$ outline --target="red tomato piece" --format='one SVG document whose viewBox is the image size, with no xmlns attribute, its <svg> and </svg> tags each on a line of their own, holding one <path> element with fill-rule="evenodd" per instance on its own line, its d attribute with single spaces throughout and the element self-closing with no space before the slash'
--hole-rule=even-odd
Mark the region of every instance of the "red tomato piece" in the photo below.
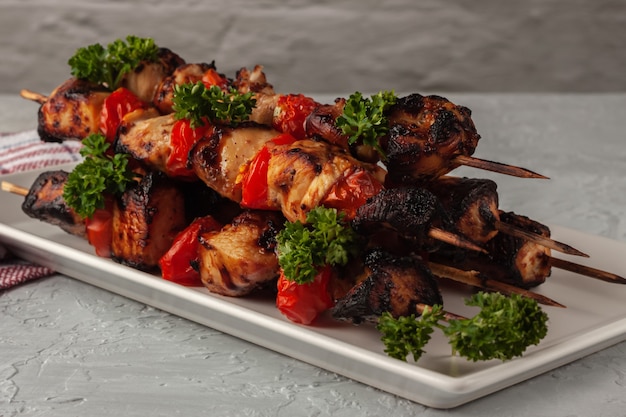
<svg viewBox="0 0 626 417">
<path fill-rule="evenodd" d="M 297 139 L 303 139 L 306 137 L 305 126 L 306 119 L 319 104 L 311 98 L 301 94 L 290 94 L 280 96 L 277 102 L 272 123 L 273 127 L 280 132 L 289 133 Z"/>
<path fill-rule="evenodd" d="M 334 208 L 345 213 L 347 221 L 353 219 L 356 214 L 357 209 L 367 201 L 367 199 L 377 194 L 383 189 L 383 185 L 368 172 L 363 170 L 356 170 L 335 183 L 322 202 L 322 205 L 329 208 Z"/>
<path fill-rule="evenodd" d="M 148 106 L 129 90 L 122 86 L 111 93 L 104 101 L 100 116 L 100 130 L 111 144 L 114 140 L 119 126 L 123 117 L 127 114 L 137 109 L 146 107 Z"/>
<path fill-rule="evenodd" d="M 210 88 L 211 86 L 215 85 L 219 87 L 223 90 L 227 89 L 229 85 L 229 80 L 225 77 L 219 74 L 215 69 L 211 68 L 204 73 L 201 79 L 206 88 Z"/>
<path fill-rule="evenodd" d="M 176 236 L 171 247 L 159 260 L 159 264 L 163 278 L 185 286 L 203 286 L 199 272 L 193 268 L 193 264 L 198 258 L 199 238 L 200 234 L 211 231 L 221 229 L 222 225 L 211 216 L 207 216 L 196 219 L 185 229 Z"/>
<path fill-rule="evenodd" d="M 332 271 L 331 267 L 327 266 L 320 269 L 313 282 L 306 284 L 299 284 L 293 281 L 286 279 L 282 271 L 277 284 L 278 292 L 276 300 L 276 305 L 280 312 L 293 322 L 304 324 L 310 324 L 317 318 L 319 314 L 334 306 L 334 302 L 329 292 L 329 282 L 331 277 Z"/>
<path fill-rule="evenodd" d="M 88 242 L 94 247 L 97 256 L 108 258 L 111 257 L 112 228 L 113 216 L 113 206 L 114 202 L 112 197 L 105 199 L 105 207 L 100 209 L 96 209 L 92 217 L 85 220 Z"/>
<path fill-rule="evenodd" d="M 269 163 L 272 155 L 266 145 L 257 154 L 250 163 L 243 177 L 242 184 L 242 197 L 241 206 L 248 208 L 266 210 L 276 209 L 268 201 L 268 188 L 267 179 Z M 281 134 L 270 141 L 276 145 L 286 145 L 295 142 L 295 138 L 290 134 Z"/>
<path fill-rule="evenodd" d="M 170 140 L 171 152 L 166 162 L 166 167 L 168 174 L 175 177 L 190 178 L 195 178 L 195 173 L 187 167 L 189 153 L 194 144 L 206 135 L 213 131 L 213 127 L 206 122 L 203 126 L 192 128 L 189 121 L 185 119 L 181 119 L 176 122 L 172 129 Z"/>
</svg>

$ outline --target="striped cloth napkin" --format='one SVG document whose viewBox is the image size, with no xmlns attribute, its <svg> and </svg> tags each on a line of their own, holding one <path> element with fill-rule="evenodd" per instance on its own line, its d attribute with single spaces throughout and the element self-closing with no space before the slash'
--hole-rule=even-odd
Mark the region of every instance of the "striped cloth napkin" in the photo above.
<svg viewBox="0 0 626 417">
<path fill-rule="evenodd" d="M 37 132 L 33 130 L 14 134 L 0 134 L 0 175 L 2 175 L 52 167 L 56 165 L 80 161 L 83 157 L 78 153 L 82 143 L 78 141 L 69 141 L 61 143 L 47 143 L 40 140 Z M 14 257 L 0 242 L 0 291 L 24 282 L 53 274 L 54 270 Z"/>
</svg>

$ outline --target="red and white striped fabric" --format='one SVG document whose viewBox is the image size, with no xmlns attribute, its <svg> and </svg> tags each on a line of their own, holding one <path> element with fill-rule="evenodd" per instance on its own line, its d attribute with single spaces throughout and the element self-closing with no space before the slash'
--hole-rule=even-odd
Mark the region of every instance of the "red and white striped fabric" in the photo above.
<svg viewBox="0 0 626 417">
<path fill-rule="evenodd" d="M 78 151 L 82 145 L 79 141 L 69 141 L 61 143 L 49 143 L 41 141 L 36 131 L 28 131 L 14 134 L 0 135 L 0 175 L 15 173 L 44 168 L 67 163 L 78 162 L 83 158 Z M 13 257 L 0 243 L 0 291 L 27 281 L 54 274 L 54 270 Z"/>
</svg>

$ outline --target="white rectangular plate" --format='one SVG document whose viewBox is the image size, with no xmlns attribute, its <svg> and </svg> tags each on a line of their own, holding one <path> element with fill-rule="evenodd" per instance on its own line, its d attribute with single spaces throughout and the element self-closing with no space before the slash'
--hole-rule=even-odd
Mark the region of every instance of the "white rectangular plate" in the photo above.
<svg viewBox="0 0 626 417">
<path fill-rule="evenodd" d="M 385 356 L 377 331 L 371 326 L 354 326 L 324 318 L 314 326 L 300 326 L 287 321 L 275 308 L 272 300 L 260 297 L 230 298 L 214 295 L 202 288 L 187 288 L 93 255 L 93 250 L 85 241 L 65 233 L 58 228 L 27 217 L 21 210 L 22 197 L 4 193 L 0 200 L 0 241 L 23 258 L 48 266 L 66 275 L 169 312 L 320 367 L 422 404 L 438 408 L 451 408 L 520 382 L 626 339 L 626 286 L 602 282 L 555 269 L 551 277 L 536 291 L 565 304 L 568 308 L 544 307 L 550 318 L 548 335 L 539 345 L 529 348 L 523 357 L 507 362 L 493 361 L 474 363 L 450 355 L 450 347 L 438 333 L 426 347 L 427 353 L 416 363 L 406 363 Z M 553 236 L 591 255 L 589 261 L 578 257 L 575 262 L 584 263 L 625 276 L 626 266 L 623 257 L 626 252 L 626 244 L 553 226 Z M 443 287 L 445 309 L 459 314 L 472 315 L 473 311 L 463 304 L 463 299 L 469 292 L 459 288 Z M 30 186 L 39 172 L 30 172 L 0 178 L 26 187 Z"/>
</svg>

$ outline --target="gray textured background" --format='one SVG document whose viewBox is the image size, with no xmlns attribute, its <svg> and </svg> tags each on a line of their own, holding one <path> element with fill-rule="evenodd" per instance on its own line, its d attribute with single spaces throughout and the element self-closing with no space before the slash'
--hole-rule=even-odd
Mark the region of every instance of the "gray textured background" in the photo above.
<svg viewBox="0 0 626 417">
<path fill-rule="evenodd" d="M 0 0 L 0 92 L 16 93 L 23 87 L 47 93 L 69 76 L 67 60 L 77 48 L 95 42 L 106 43 L 129 34 L 154 37 L 159 45 L 169 47 L 191 62 L 215 60 L 219 70 L 231 75 L 242 66 L 264 65 L 269 78 L 279 92 L 346 92 L 388 89 L 425 92 L 466 91 L 542 91 L 605 92 L 626 91 L 626 47 L 626 0 L 521 0 L 517 1 L 485 0 L 393 0 L 384 2 L 371 0 L 310 1 L 300 0 L 220 0 L 212 1 L 190 0 L 171 1 L 157 0 Z"/>
</svg>

